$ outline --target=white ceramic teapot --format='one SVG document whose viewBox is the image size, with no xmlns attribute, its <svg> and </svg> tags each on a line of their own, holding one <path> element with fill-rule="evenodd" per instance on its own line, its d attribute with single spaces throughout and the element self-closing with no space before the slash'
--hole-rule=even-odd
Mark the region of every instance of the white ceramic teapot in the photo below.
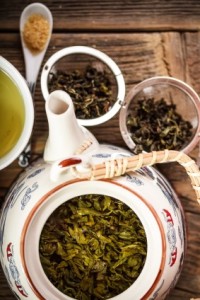
<svg viewBox="0 0 200 300">
<path fill-rule="evenodd" d="M 177 160 L 187 168 L 192 180 L 193 186 L 197 185 L 195 174 L 199 174 L 194 163 L 185 154 L 174 151 L 165 151 L 135 156 L 126 150 L 112 145 L 100 145 L 91 133 L 77 123 L 70 97 L 64 91 L 54 91 L 46 102 L 46 108 L 49 125 L 49 136 L 44 153 L 44 160 L 37 160 L 22 173 L 11 188 L 1 212 L 0 227 L 0 249 L 1 263 L 6 277 L 13 292 L 18 299 L 28 299 L 67 300 L 72 299 L 57 289 L 46 276 L 40 261 L 39 250 L 40 235 L 45 222 L 55 209 L 67 201 L 77 196 L 89 194 L 107 195 L 118 199 L 126 204 L 136 213 L 144 228 L 147 240 L 147 253 L 145 263 L 139 276 L 131 286 L 120 294 L 111 299 L 115 300 L 164 299 L 171 289 L 175 285 L 180 274 L 183 262 L 186 244 L 186 238 L 184 214 L 179 200 L 167 181 L 155 168 L 145 166 L 160 162 Z"/>
</svg>

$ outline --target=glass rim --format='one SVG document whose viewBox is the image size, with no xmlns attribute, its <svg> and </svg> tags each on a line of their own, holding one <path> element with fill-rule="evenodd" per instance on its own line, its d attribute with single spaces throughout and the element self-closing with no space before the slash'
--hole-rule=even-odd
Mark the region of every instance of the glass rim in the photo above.
<svg viewBox="0 0 200 300">
<path fill-rule="evenodd" d="M 194 135 L 190 142 L 181 150 L 179 150 L 187 154 L 192 151 L 197 144 L 200 140 L 200 99 L 198 95 L 190 85 L 179 79 L 173 77 L 165 76 L 156 76 L 154 77 L 148 78 L 139 83 L 135 87 L 131 88 L 125 99 L 119 115 L 119 125 L 121 134 L 124 141 L 130 150 L 133 151 L 136 145 L 133 141 L 128 132 L 126 124 L 126 113 L 130 103 L 135 96 L 144 89 L 150 86 L 161 85 L 169 85 L 173 86 L 177 88 L 186 94 L 187 94 L 190 99 L 193 103 L 196 110 L 198 124 Z"/>
<path fill-rule="evenodd" d="M 29 141 L 31 137 L 33 129 L 34 121 L 34 117 L 35 113 L 34 109 L 32 96 L 26 82 L 24 78 L 14 65 L 12 64 L 6 59 L 0 55 L 0 70 L 6 73 L 8 77 L 9 77 L 13 84 L 15 84 L 21 95 L 24 107 L 25 113 L 23 128 L 19 138 L 18 139 L 16 143 L 9 152 L 4 155 L 0 158 L 0 170 L 1 170 L 7 167 L 17 159 L 25 148 Z"/>
</svg>

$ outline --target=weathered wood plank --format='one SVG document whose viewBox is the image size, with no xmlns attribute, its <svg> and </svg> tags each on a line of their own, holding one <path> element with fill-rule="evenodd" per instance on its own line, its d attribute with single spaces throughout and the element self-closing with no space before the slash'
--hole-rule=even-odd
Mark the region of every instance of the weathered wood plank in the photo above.
<svg viewBox="0 0 200 300">
<path fill-rule="evenodd" d="M 4 275 L 0 266 L 0 299 L 5 300 L 16 300 L 16 299 L 13 294 L 8 285 Z"/>
<path fill-rule="evenodd" d="M 151 31 L 174 30 L 198 30 L 200 27 L 200 2 L 195 0 L 186 1 L 174 0 L 169 1 L 161 0 L 154 0 L 150 1 L 146 0 L 142 1 L 138 0 L 114 0 L 110 1 L 104 0 L 99 1 L 97 0 L 69 0 L 51 1 L 45 0 L 41 2 L 45 4 L 51 9 L 54 19 L 54 30 L 67 31 L 65 32 L 76 31 L 122 31 Z M 26 5 L 35 1 L 12 0 L 12 4 L 10 1 L 2 0 L 2 4 L 0 10 L 0 30 L 18 30 L 20 14 Z"/>
<path fill-rule="evenodd" d="M 197 93 L 200 94 L 200 33 L 199 31 L 191 33 L 186 33 L 188 32 L 183 33 L 182 37 L 184 41 L 184 50 L 187 63 L 186 67 L 186 71 L 185 73 L 188 78 L 186 78 L 186 81 L 193 86 Z"/>
</svg>

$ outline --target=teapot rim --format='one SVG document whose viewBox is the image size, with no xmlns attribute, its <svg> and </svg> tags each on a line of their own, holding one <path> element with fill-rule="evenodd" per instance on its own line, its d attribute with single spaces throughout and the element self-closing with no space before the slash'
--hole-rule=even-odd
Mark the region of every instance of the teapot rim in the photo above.
<svg viewBox="0 0 200 300">
<path fill-rule="evenodd" d="M 127 204 L 138 216 L 144 227 L 146 233 L 148 245 L 148 250 L 145 264 L 137 280 L 126 290 L 122 293 L 112 298 L 113 300 L 117 300 L 121 299 L 120 296 L 124 297 L 128 300 L 132 299 L 133 291 L 139 293 L 137 300 L 140 299 L 150 292 L 154 287 L 162 275 L 166 258 L 166 248 L 163 227 L 154 209 L 149 205 L 147 200 L 136 192 L 130 190 L 125 186 L 111 180 L 102 180 L 95 182 L 74 179 L 53 189 L 40 199 L 40 205 L 35 205 L 29 215 L 23 229 L 23 235 L 21 239 L 21 259 L 25 268 L 26 273 L 31 280 L 34 287 L 38 286 L 36 292 L 49 299 L 53 299 L 51 295 L 59 295 L 59 299 L 68 300 L 73 299 L 57 290 L 49 281 L 44 272 L 39 259 L 39 238 L 43 227 L 47 219 L 56 208 L 65 202 L 73 198 L 82 194 L 104 194 L 111 196 Z M 144 288 L 142 285 L 143 281 L 148 287 L 144 295 Z M 45 293 L 50 292 L 54 294 L 43 294 L 44 290 L 45 285 Z M 33 263 L 31 257 L 35 258 Z M 102 190 L 107 192 L 106 193 L 102 193 Z M 74 184 L 76 184 L 76 188 L 74 188 Z M 113 183 L 115 186 L 113 189 Z M 136 201 L 133 201 L 134 197 Z"/>
</svg>

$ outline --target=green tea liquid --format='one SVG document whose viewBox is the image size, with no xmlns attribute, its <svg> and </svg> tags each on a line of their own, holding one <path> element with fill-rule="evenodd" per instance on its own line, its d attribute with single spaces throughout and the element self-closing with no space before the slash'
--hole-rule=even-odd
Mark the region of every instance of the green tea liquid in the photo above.
<svg viewBox="0 0 200 300">
<path fill-rule="evenodd" d="M 20 136 L 23 129 L 25 118 L 25 110 L 23 101 L 22 96 L 19 90 L 15 84 L 7 74 L 0 69 L 0 158 L 6 154 L 14 147 L 18 140 Z"/>
</svg>

